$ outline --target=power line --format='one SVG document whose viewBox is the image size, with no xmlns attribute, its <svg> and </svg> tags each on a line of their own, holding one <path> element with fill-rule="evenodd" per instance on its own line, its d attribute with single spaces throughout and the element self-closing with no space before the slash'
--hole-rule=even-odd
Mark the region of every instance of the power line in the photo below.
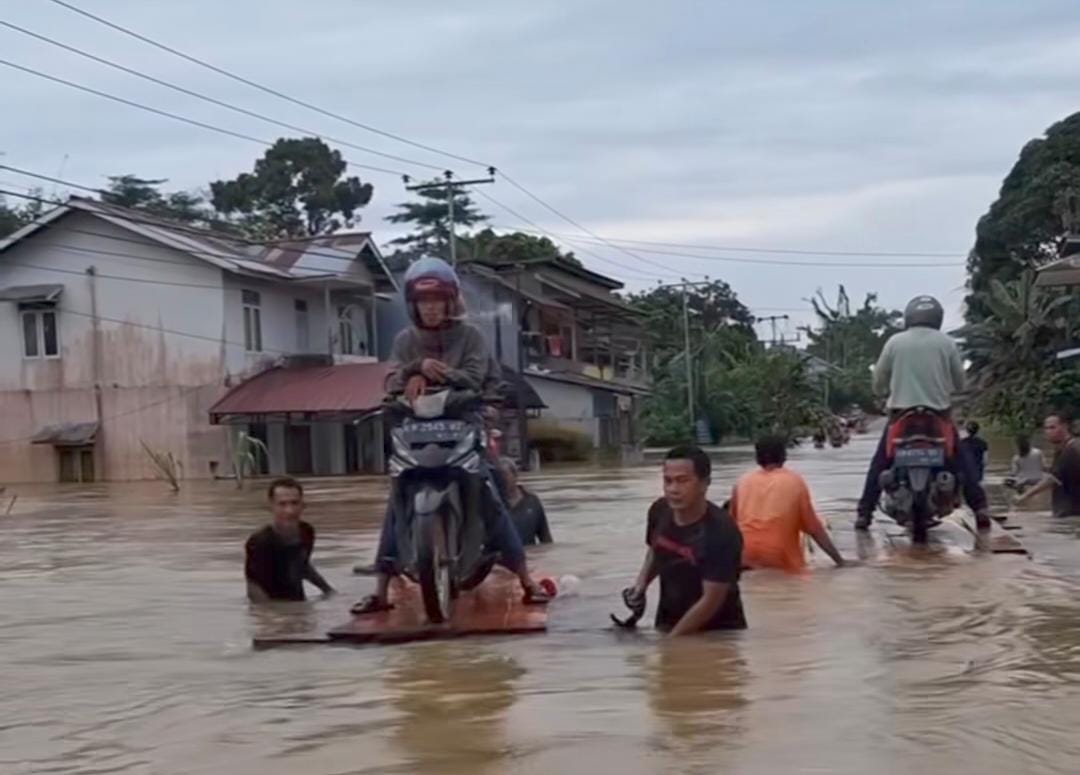
<svg viewBox="0 0 1080 775">
<path fill-rule="evenodd" d="M 50 1 L 71 11 L 175 56 L 255 89 L 363 130 L 433 153 L 467 163 L 489 168 L 493 165 L 464 156 L 452 153 L 358 121 L 289 95 L 271 87 L 261 84 L 174 48 L 62 0 Z"/>
<path fill-rule="evenodd" d="M 0 64 L 25 73 L 109 100 L 223 135 L 245 140 L 269 147 L 275 145 L 270 141 L 218 126 L 150 106 L 105 92 L 2 59 L 0 59 Z M 402 171 L 364 164 L 348 162 L 349 166 L 375 171 L 400 177 L 406 175 Z"/>
<path fill-rule="evenodd" d="M 963 254 L 955 252 L 925 252 L 879 251 L 823 250 L 735 246 L 726 246 L 640 240 L 612 237 L 596 240 L 637 245 L 734 252 L 823 256 L 881 257 L 946 258 L 960 258 Z M 584 241 L 585 237 L 573 237 Z M 574 235 L 559 235 L 563 237 L 570 237 Z"/>
<path fill-rule="evenodd" d="M 439 171 L 444 169 L 439 166 L 392 154 L 356 144 L 267 116 L 155 77 L 45 36 L 6 21 L 0 20 L 0 25 L 90 60 L 147 81 L 226 109 L 287 129 L 361 151 L 393 160 Z M 353 166 L 363 166 L 346 159 L 345 161 Z"/>
<path fill-rule="evenodd" d="M 829 267 L 854 268 L 939 268 L 963 266 L 964 262 L 923 262 L 919 263 L 905 262 L 884 263 L 880 262 L 840 262 L 800 261 L 777 259 L 755 258 L 709 255 L 697 255 L 688 253 L 650 248 L 643 251 L 650 254 L 696 259 L 704 261 L 712 261 L 758 265 L 799 266 L 825 268 Z M 580 238 L 563 237 L 568 241 L 577 242 Z"/>
<path fill-rule="evenodd" d="M 558 237 L 544 229 L 533 221 L 482 190 L 474 189 L 475 192 L 490 202 L 526 224 L 530 224 L 536 231 L 547 236 L 557 243 L 560 241 Z M 640 270 L 612 260 L 592 251 L 580 248 L 576 251 L 600 261 L 615 266 L 624 271 L 634 272 L 644 279 L 659 279 L 654 275 L 646 275 Z"/>
</svg>

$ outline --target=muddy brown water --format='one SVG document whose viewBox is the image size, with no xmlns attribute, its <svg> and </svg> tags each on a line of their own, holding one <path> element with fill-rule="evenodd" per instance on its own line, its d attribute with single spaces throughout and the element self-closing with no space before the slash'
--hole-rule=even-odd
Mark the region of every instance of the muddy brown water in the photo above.
<svg viewBox="0 0 1080 775">
<path fill-rule="evenodd" d="M 545 573 L 581 576 L 580 593 L 554 602 L 547 635 L 359 648 L 314 647 L 256 652 L 252 636 L 323 630 L 343 620 L 349 602 L 372 583 L 349 573 L 352 563 L 371 558 L 385 485 L 379 480 L 320 480 L 310 489 L 308 517 L 319 529 L 316 563 L 343 594 L 336 599 L 256 609 L 242 595 L 242 542 L 265 518 L 259 491 L 237 492 L 230 483 L 190 485 L 177 497 L 155 484 L 97 486 L 91 489 L 22 488 L 14 512 L 0 522 L 0 773 L 306 773 L 795 773 L 1077 773 L 1080 766 L 1080 526 L 1035 511 L 1018 516 L 1034 557 L 888 553 L 861 567 L 834 571 L 816 556 L 814 572 L 795 578 L 760 571 L 743 577 L 749 631 L 666 644 L 645 628 L 639 635 L 613 632 L 606 617 L 641 563 L 645 510 L 660 488 L 657 468 L 547 471 L 529 481 L 547 505 L 558 544 L 532 553 L 532 564 Z M 790 463 L 805 474 L 844 551 L 855 551 L 849 519 L 872 441 L 864 436 L 844 450 L 798 450 Z M 720 454 L 713 493 L 720 497 L 749 462 L 749 449 Z"/>
</svg>

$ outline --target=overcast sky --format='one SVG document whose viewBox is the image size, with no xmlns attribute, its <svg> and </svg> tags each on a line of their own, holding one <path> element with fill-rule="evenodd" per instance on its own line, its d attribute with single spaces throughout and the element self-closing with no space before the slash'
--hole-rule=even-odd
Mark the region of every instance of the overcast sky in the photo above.
<svg viewBox="0 0 1080 775">
<path fill-rule="evenodd" d="M 900 3 L 841 0 L 689 3 L 600 0 L 435 2 L 223 0 L 72 0 L 76 5 L 200 58 L 369 125 L 497 166 L 592 232 L 611 238 L 752 248 L 949 254 L 942 257 L 806 256 L 714 250 L 699 260 L 649 251 L 686 249 L 629 246 L 637 258 L 602 244 L 566 243 L 594 270 L 619 277 L 634 289 L 679 277 L 723 277 L 759 315 L 792 310 L 788 333 L 809 319 L 803 299 L 822 287 L 831 298 L 842 282 L 856 301 L 869 290 L 894 307 L 921 291 L 939 294 L 957 320 L 972 232 L 1023 144 L 1080 106 L 1080 5 L 1073 0 L 910 0 Z M 97 186 L 111 173 L 168 178 L 172 187 L 193 188 L 249 169 L 261 146 L 171 121 L 0 66 L 2 162 Z M 482 169 L 413 148 L 316 114 L 192 65 L 43 0 L 2 0 L 1 19 L 234 104 L 354 143 L 476 176 Z M 86 61 L 0 27 L 0 58 L 233 130 L 272 140 L 286 132 Z M 376 186 L 362 223 L 383 242 L 396 235 L 381 219 L 406 195 L 397 176 L 360 169 L 355 172 Z M 575 239 L 583 233 L 501 181 L 486 192 L 549 231 Z M 424 176 L 426 169 L 341 147 L 348 159 Z M 797 266 L 748 262 L 941 263 L 931 268 Z M 491 203 L 479 200 L 500 227 L 524 225 Z M 0 187 L 20 186 L 18 177 L 0 169 Z"/>
</svg>

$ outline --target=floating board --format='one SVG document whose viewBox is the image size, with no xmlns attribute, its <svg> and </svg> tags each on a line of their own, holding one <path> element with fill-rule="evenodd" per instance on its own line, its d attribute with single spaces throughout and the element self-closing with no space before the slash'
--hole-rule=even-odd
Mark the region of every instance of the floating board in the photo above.
<svg viewBox="0 0 1080 775">
<path fill-rule="evenodd" d="M 484 582 L 474 590 L 461 594 L 454 603 L 451 621 L 436 626 L 427 622 L 418 585 L 399 579 L 392 585 L 390 599 L 395 607 L 389 611 L 352 617 L 350 621 L 329 631 L 326 636 L 332 641 L 352 643 L 396 643 L 428 639 L 440 639 L 474 635 L 524 634 L 546 632 L 548 615 L 546 605 L 525 605 L 517 577 L 501 568 L 495 568 Z"/>
<path fill-rule="evenodd" d="M 955 519 L 976 538 L 976 549 L 982 549 L 995 554 L 1015 554 L 1030 555 L 1028 551 L 1013 533 L 1019 527 L 1011 526 L 1004 526 L 996 521 L 992 521 L 991 528 L 987 533 L 981 533 L 977 530 L 974 517 L 967 512 L 963 512 Z"/>
<path fill-rule="evenodd" d="M 994 520 L 989 531 L 978 531 L 972 514 L 966 510 L 958 510 L 941 521 L 938 526 L 930 530 L 929 543 L 944 548 L 948 551 L 979 552 L 989 552 L 995 554 L 1016 554 L 1029 555 L 1028 551 L 1014 533 L 1020 528 L 1016 526 L 1003 526 Z M 906 548 L 911 546 L 910 533 L 890 519 L 879 514 L 875 522 L 876 530 L 888 544 L 895 548 Z M 872 542 L 862 541 L 860 545 L 860 557 L 865 559 L 873 553 Z"/>
</svg>

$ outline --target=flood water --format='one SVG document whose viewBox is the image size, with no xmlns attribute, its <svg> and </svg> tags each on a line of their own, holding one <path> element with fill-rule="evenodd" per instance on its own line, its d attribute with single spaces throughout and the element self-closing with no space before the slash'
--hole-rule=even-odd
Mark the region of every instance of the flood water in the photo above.
<svg viewBox="0 0 1080 775">
<path fill-rule="evenodd" d="M 312 485 L 307 516 L 317 527 L 316 563 L 342 596 L 260 610 L 246 603 L 242 579 L 242 543 L 265 519 L 261 489 L 240 493 L 228 482 L 188 486 L 178 497 L 159 484 L 104 485 L 91 489 L 23 488 L 11 516 L 0 518 L 0 773 L 196 773 L 342 775 L 346 773 L 914 773 L 1077 773 L 1080 766 L 1080 527 L 1037 512 L 1017 516 L 1034 556 L 885 553 L 861 567 L 835 570 L 816 557 L 814 571 L 801 578 L 762 572 L 744 575 L 743 592 L 750 628 L 747 632 L 663 643 L 646 627 L 638 634 L 613 632 L 607 620 L 642 559 L 645 510 L 660 489 L 657 469 L 547 471 L 529 480 L 547 506 L 557 544 L 532 554 L 533 566 L 546 574 L 581 576 L 580 592 L 554 601 L 547 635 L 354 648 L 308 647 L 254 652 L 253 635 L 324 630 L 344 620 L 349 602 L 368 590 L 372 580 L 350 575 L 352 563 L 371 558 L 384 493 L 382 480 L 325 480 Z M 843 551 L 855 553 L 850 521 L 872 440 L 864 436 L 843 450 L 797 450 L 790 464 L 806 475 Z M 721 455 L 713 489 L 718 501 L 749 462 L 749 449 Z"/>
</svg>

